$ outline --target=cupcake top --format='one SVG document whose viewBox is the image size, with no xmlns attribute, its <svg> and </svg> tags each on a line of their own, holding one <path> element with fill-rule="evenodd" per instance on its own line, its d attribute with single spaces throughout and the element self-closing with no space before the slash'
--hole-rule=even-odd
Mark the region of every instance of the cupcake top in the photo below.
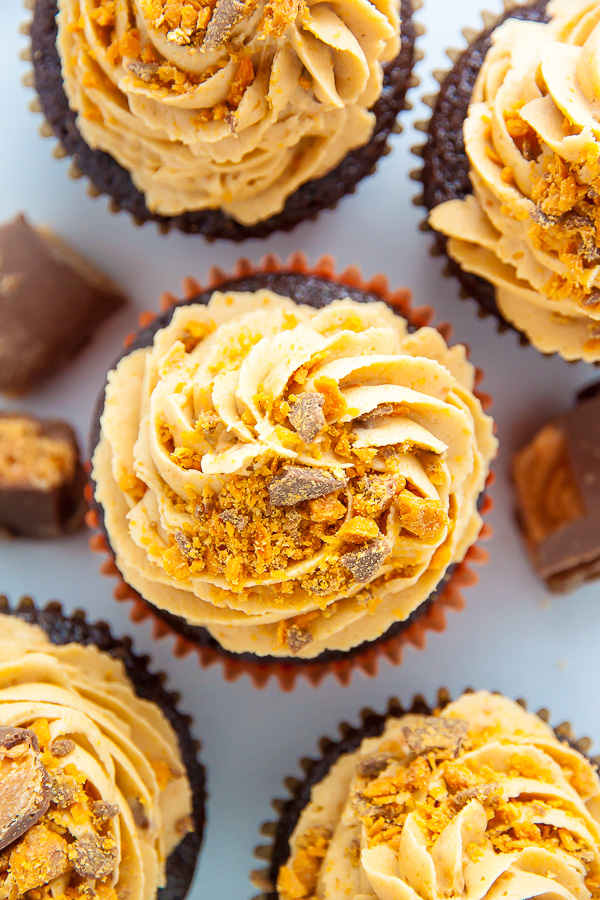
<svg viewBox="0 0 600 900">
<path fill-rule="evenodd" d="M 50 644 L 41 630 L 16 618 L 3 616 L 0 638 L 0 895 L 13 900 L 23 897 L 116 900 L 125 896 L 135 900 L 152 900 L 165 882 L 165 864 L 168 856 L 191 828 L 191 793 L 175 733 L 158 706 L 137 697 L 121 663 L 92 646 Z"/>
<path fill-rule="evenodd" d="M 93 458 L 93 477 L 109 540 L 124 579 L 153 604 L 210 630 L 225 649 L 262 655 L 315 657 L 326 649 L 347 649 L 382 635 L 394 622 L 405 618 L 431 594 L 451 564 L 461 560 L 481 528 L 477 505 L 496 446 L 491 423 L 473 392 L 474 372 L 461 345 L 449 349 L 439 332 L 427 327 L 410 334 L 406 322 L 383 303 L 361 303 L 341 298 L 320 311 L 265 290 L 250 293 L 214 293 L 208 305 L 182 305 L 155 335 L 151 345 L 128 353 L 109 376 L 99 442 Z"/>
<path fill-rule="evenodd" d="M 600 3 L 589 0 L 554 0 L 547 6 L 552 20 L 547 24 L 509 19 L 492 33 L 492 45 L 479 74 L 463 133 L 470 164 L 473 196 L 439 205 L 429 217 L 434 228 L 450 236 L 448 252 L 465 270 L 481 275 L 495 285 L 500 312 L 544 352 L 558 352 L 567 359 L 600 360 L 600 127 L 597 118 L 600 107 L 600 84 L 597 74 L 600 58 Z"/>
<path fill-rule="evenodd" d="M 471 900 L 542 897 L 585 900 L 600 897 L 600 783 L 595 767 L 577 751 L 559 741 L 551 728 L 510 700 L 484 692 L 464 695 L 433 717 L 412 714 L 389 719 L 381 736 L 364 740 L 356 752 L 343 755 L 315 787 L 290 841 L 290 858 L 279 874 L 278 895 L 283 900 L 354 897 L 359 900 L 437 900 L 444 897 Z"/>
<path fill-rule="evenodd" d="M 173 216 L 187 211 L 221 208 L 242 224 L 254 224 L 282 210 L 285 201 L 301 184 L 327 174 L 353 149 L 368 142 L 375 126 L 374 114 L 369 111 L 382 91 L 383 65 L 399 53 L 399 0 L 329 0 L 174 0 L 59 0 L 58 41 L 66 92 L 71 108 L 78 113 L 77 125 L 88 146 L 109 152 L 129 173 L 151 212 Z"/>
</svg>

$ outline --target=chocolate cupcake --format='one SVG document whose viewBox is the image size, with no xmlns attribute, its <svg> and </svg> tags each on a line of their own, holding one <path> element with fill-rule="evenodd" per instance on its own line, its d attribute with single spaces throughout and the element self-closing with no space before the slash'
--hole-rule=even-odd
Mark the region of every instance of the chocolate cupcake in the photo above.
<svg viewBox="0 0 600 900">
<path fill-rule="evenodd" d="M 262 829 L 273 841 L 256 852 L 268 867 L 254 874 L 254 881 L 264 892 L 260 900 L 286 900 L 331 898 L 466 897 L 596 896 L 600 887 L 600 782 L 595 765 L 583 755 L 590 741 L 566 742 L 573 734 L 566 723 L 555 732 L 546 723 L 547 711 L 536 715 L 504 697 L 485 692 L 467 693 L 452 703 L 444 690 L 434 714 L 420 698 L 406 711 L 394 700 L 384 717 L 367 711 L 360 727 L 342 726 L 342 741 L 322 741 L 320 759 L 303 761 L 304 781 L 286 780 L 292 797 L 274 804 L 280 819 Z"/>
<path fill-rule="evenodd" d="M 514 8 L 472 42 L 443 81 L 434 106 L 423 154 L 423 199 L 440 248 L 449 254 L 452 271 L 481 307 L 515 328 L 542 353 L 558 353 L 568 360 L 600 361 L 600 233 L 595 226 L 599 213 L 600 167 L 595 110 L 600 96 L 593 76 L 600 9 L 597 4 L 557 0 Z"/>
<path fill-rule="evenodd" d="M 4 597 L 0 598 L 0 693 L 0 890 L 8 898 L 68 896 L 72 900 L 129 896 L 174 900 L 185 896 L 191 884 L 201 843 L 204 823 L 204 770 L 197 757 L 198 747 L 190 733 L 190 720 L 177 711 L 178 697 L 164 689 L 165 677 L 148 672 L 148 659 L 134 655 L 129 639 L 114 639 L 105 623 L 88 624 L 82 612 L 66 618 L 57 602 L 40 611 L 28 598 L 12 609 Z"/>
<path fill-rule="evenodd" d="M 128 210 L 138 222 L 155 221 L 163 231 L 174 229 L 238 241 L 287 229 L 335 204 L 375 168 L 404 104 L 415 56 L 414 0 L 337 2 L 324 6 L 314 0 L 160 0 L 94 0 L 84 5 L 72 0 L 36 0 L 31 33 L 35 85 L 45 120 L 81 173 L 89 179 L 93 192 L 111 196 L 113 210 Z"/>
<path fill-rule="evenodd" d="M 121 576 L 159 616 L 191 643 L 266 672 L 315 665 L 321 677 L 330 663 L 349 659 L 407 628 L 441 589 L 476 541 L 482 525 L 478 504 L 496 448 L 491 422 L 474 393 L 475 372 L 460 344 L 450 349 L 438 330 L 418 326 L 403 296 L 404 315 L 395 314 L 378 293 L 305 272 L 259 272 L 223 283 L 169 310 L 136 335 L 127 352 L 108 375 L 92 437 L 92 479 L 99 520 Z"/>
</svg>

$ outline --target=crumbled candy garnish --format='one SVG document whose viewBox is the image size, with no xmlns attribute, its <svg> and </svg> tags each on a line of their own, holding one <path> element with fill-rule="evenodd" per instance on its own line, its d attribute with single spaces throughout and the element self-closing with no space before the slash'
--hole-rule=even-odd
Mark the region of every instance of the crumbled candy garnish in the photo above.
<svg viewBox="0 0 600 900">
<path fill-rule="evenodd" d="M 377 573 L 383 564 L 391 549 L 389 542 L 384 537 L 369 542 L 358 549 L 341 556 L 341 563 L 352 574 L 356 581 L 362 583 L 370 581 Z"/>
<path fill-rule="evenodd" d="M 282 472 L 271 479 L 268 487 L 271 504 L 276 507 L 285 506 L 294 506 L 304 501 L 314 499 L 331 493 L 344 487 L 348 479 L 339 479 L 325 471 L 311 467 L 287 465 L 283 468 Z"/>
<path fill-rule="evenodd" d="M 316 392 L 303 392 L 290 404 L 289 421 L 303 442 L 311 444 L 326 425 L 323 409 L 325 401 L 324 395 Z"/>
</svg>

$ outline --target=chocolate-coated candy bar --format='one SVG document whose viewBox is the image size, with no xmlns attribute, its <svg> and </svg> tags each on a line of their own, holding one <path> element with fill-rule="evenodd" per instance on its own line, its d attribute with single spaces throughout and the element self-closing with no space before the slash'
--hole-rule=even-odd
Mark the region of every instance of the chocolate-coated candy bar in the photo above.
<svg viewBox="0 0 600 900">
<path fill-rule="evenodd" d="M 0 725 L 0 851 L 10 845 L 32 827 L 48 810 L 50 803 L 50 781 L 48 773 L 42 763 L 38 742 L 34 732 L 24 729 Z"/>
<path fill-rule="evenodd" d="M 116 285 L 48 231 L 32 227 L 21 214 L 0 228 L 0 390 L 16 394 L 23 393 L 62 367 L 90 338 L 95 328 L 111 313 L 123 304 L 125 297 Z"/>
<path fill-rule="evenodd" d="M 22 413 L 0 413 L 0 531 L 14 536 L 53 537 L 72 531 L 82 523 L 85 510 L 84 490 L 85 474 L 80 461 L 78 445 L 74 432 L 67 424 L 55 421 L 43 422 Z"/>
<path fill-rule="evenodd" d="M 553 592 L 570 592 L 585 582 L 600 577 L 600 383 L 586 389 L 579 395 L 574 408 L 545 425 L 527 446 L 516 455 L 513 464 L 513 476 L 517 497 L 517 517 L 538 574 Z"/>
</svg>

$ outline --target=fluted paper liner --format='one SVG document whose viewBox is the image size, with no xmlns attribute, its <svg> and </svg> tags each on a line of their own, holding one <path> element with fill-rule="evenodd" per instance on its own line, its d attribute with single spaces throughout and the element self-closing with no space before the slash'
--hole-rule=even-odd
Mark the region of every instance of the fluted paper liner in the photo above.
<svg viewBox="0 0 600 900">
<path fill-rule="evenodd" d="M 149 670 L 150 656 L 140 656 L 133 652 L 131 637 L 114 637 L 110 627 L 105 621 L 89 623 L 85 612 L 79 609 L 67 615 L 58 601 L 52 601 L 42 607 L 25 595 L 16 603 L 11 603 L 5 595 L 0 595 L 0 614 L 15 616 L 42 629 L 51 643 L 62 645 L 72 643 L 95 646 L 122 662 L 136 693 L 141 697 L 157 704 L 175 730 L 192 790 L 194 831 L 189 833 L 170 855 L 167 862 L 167 885 L 158 891 L 158 900 L 183 900 L 190 888 L 202 842 L 205 823 L 206 786 L 205 769 L 199 758 L 201 745 L 192 735 L 192 718 L 179 711 L 180 695 L 167 689 L 167 675 Z"/>
<path fill-rule="evenodd" d="M 524 347 L 530 346 L 530 342 L 526 335 L 504 318 L 498 308 L 486 308 L 479 297 L 469 289 L 468 284 L 480 282 L 488 286 L 484 279 L 464 272 L 456 262 L 447 256 L 445 249 L 446 239 L 432 229 L 427 220 L 431 210 L 425 201 L 424 192 L 427 186 L 424 155 L 428 146 L 433 143 L 430 129 L 432 118 L 415 123 L 415 128 L 425 136 L 425 142 L 412 147 L 412 152 L 420 161 L 420 166 L 409 174 L 411 179 L 420 185 L 420 193 L 412 199 L 415 206 L 425 208 L 427 215 L 420 225 L 420 230 L 431 235 L 433 239 L 430 246 L 430 255 L 435 258 L 445 256 L 446 260 L 443 270 L 443 276 L 459 280 L 459 298 L 475 303 L 479 318 L 493 317 L 498 334 L 511 330 L 517 336 L 519 344 Z M 439 92 L 423 96 L 423 101 L 431 110 L 433 116 L 438 105 L 445 101 L 446 80 L 453 70 L 455 65 L 473 44 L 499 25 L 503 18 L 515 10 L 534 6 L 549 0 L 503 0 L 504 12 L 500 15 L 486 11 L 481 13 L 483 29 L 479 30 L 467 27 L 462 32 L 467 46 L 460 49 L 450 48 L 445 52 L 451 63 L 451 68 L 436 70 L 432 73 L 439 85 Z M 543 355 L 552 356 L 557 354 L 551 353 Z M 493 285 L 489 286 L 495 295 Z"/>
<path fill-rule="evenodd" d="M 289 855 L 289 840 L 301 813 L 309 800 L 312 787 L 323 779 L 334 763 L 344 754 L 356 750 L 364 739 L 381 734 L 388 719 L 402 716 L 409 713 L 431 715 L 434 709 L 443 709 L 452 699 L 450 692 L 445 688 L 440 688 L 436 694 L 436 702 L 431 706 L 421 694 L 415 695 L 410 704 L 405 707 L 395 696 L 389 700 L 385 712 L 377 713 L 368 707 L 359 713 L 359 725 L 353 725 L 344 721 L 338 727 L 339 736 L 333 738 L 323 737 L 318 741 L 319 757 L 302 757 L 298 764 L 305 777 L 289 776 L 283 782 L 285 796 L 272 801 L 271 805 L 277 817 L 261 825 L 260 834 L 269 840 L 255 848 L 254 856 L 262 865 L 251 873 L 251 881 L 260 892 L 252 900 L 280 900 L 276 888 L 277 877 L 280 867 L 286 863 Z M 586 737 L 577 739 L 569 722 L 565 721 L 553 728 L 557 737 L 588 757 L 595 766 L 600 766 L 600 756 L 589 758 L 592 741 Z M 544 722 L 549 722 L 550 714 L 549 709 L 543 708 L 535 713 Z M 527 701 L 518 698 L 517 703 L 527 710 Z M 468 688 L 462 693 L 472 693 L 474 689 Z"/>
<path fill-rule="evenodd" d="M 107 208 L 111 214 L 126 212 L 137 227 L 154 222 L 159 233 L 165 235 L 173 229 L 192 234 L 204 234 L 207 240 L 224 239 L 240 242 L 252 238 L 265 238 L 278 231 L 290 231 L 306 219 L 314 221 L 323 210 L 336 208 L 343 198 L 355 193 L 362 180 L 375 173 L 381 159 L 391 153 L 390 136 L 402 132 L 399 115 L 413 107 L 405 95 L 420 84 L 414 72 L 414 65 L 423 58 L 423 53 L 415 44 L 425 33 L 424 27 L 414 16 L 422 7 L 422 0 L 400 0 L 408 6 L 410 26 L 407 42 L 400 54 L 407 52 L 411 59 L 401 86 L 392 83 L 385 85 L 382 94 L 395 92 L 390 104 L 378 118 L 375 131 L 368 143 L 347 154 L 338 167 L 315 181 L 305 183 L 317 187 L 321 182 L 337 171 L 351 155 L 371 147 L 370 158 L 357 178 L 353 171 L 361 167 L 355 162 L 350 166 L 346 185 L 344 177 L 341 173 L 338 181 L 345 186 L 344 192 L 324 203 L 321 198 L 324 192 L 320 190 L 312 190 L 312 198 L 307 198 L 305 208 L 286 210 L 252 226 L 245 226 L 226 216 L 223 223 L 204 226 L 202 222 L 185 224 L 181 220 L 194 213 L 187 212 L 179 216 L 168 217 L 155 214 L 142 205 L 143 215 L 136 215 L 116 196 L 98 187 L 87 172 L 83 172 L 75 158 L 71 159 L 67 174 L 72 179 L 85 181 L 88 196 L 95 199 L 104 196 L 108 199 Z M 44 116 L 39 131 L 40 135 L 54 140 L 53 155 L 57 160 L 73 155 L 73 151 L 65 147 L 46 115 L 38 93 L 29 104 L 30 111 Z M 36 91 L 36 74 L 31 41 L 31 29 L 37 0 L 24 0 L 24 7 L 32 13 L 32 18 L 21 25 L 21 32 L 30 38 L 29 44 L 19 55 L 34 66 L 23 77 L 23 85 Z M 69 140 L 79 139 L 83 148 L 89 149 L 74 126 L 68 130 Z M 207 209 L 197 212 L 201 220 L 203 212 L 211 216 L 216 211 Z M 393 61 L 385 66 L 392 71 L 397 61 Z M 302 189 L 302 184 L 291 197 L 295 197 Z M 114 161 L 119 170 L 124 168 Z M 132 184 L 132 191 L 138 192 Z"/>
<path fill-rule="evenodd" d="M 390 636 L 386 633 L 363 648 L 347 651 L 334 660 L 298 659 L 263 661 L 258 657 L 249 660 L 227 651 L 199 645 L 166 622 L 158 609 L 146 601 L 124 581 L 116 565 L 111 547 L 102 527 L 101 510 L 94 506 L 93 486 L 88 482 L 87 497 L 92 507 L 86 517 L 87 524 L 97 532 L 90 540 L 91 549 L 106 557 L 100 571 L 119 580 L 113 592 L 116 600 L 132 603 L 131 618 L 136 622 L 151 619 L 154 638 L 174 637 L 174 656 L 183 657 L 195 651 L 202 668 L 221 662 L 225 680 L 233 681 L 244 674 L 249 676 L 255 687 L 261 688 L 274 676 L 283 691 L 293 690 L 298 676 L 304 677 L 315 687 L 328 675 L 332 675 L 342 684 L 348 684 L 355 669 L 369 676 L 376 676 L 381 656 L 394 664 L 400 664 L 406 645 L 424 649 L 428 631 L 445 631 L 447 610 L 460 610 L 464 607 L 463 588 L 477 584 L 478 578 L 472 566 L 487 563 L 488 553 L 476 543 L 468 550 L 464 560 L 452 568 L 432 596 L 414 611 L 401 632 Z M 366 282 L 357 266 L 352 265 L 337 276 L 333 256 L 322 256 L 311 268 L 304 253 L 294 253 L 283 263 L 275 254 L 267 254 L 257 267 L 244 257 L 237 262 L 232 275 L 213 267 L 206 286 L 201 286 L 194 278 L 186 278 L 183 283 L 184 302 L 189 302 L 203 290 L 218 289 L 224 282 L 262 273 L 290 273 L 321 277 L 340 284 L 376 294 L 416 328 L 432 324 L 447 341 L 452 334 L 452 326 L 447 323 L 433 324 L 434 312 L 430 306 L 412 307 L 409 290 L 390 290 L 386 276 L 380 273 Z M 480 513 L 486 517 L 494 505 L 488 492 L 480 497 Z M 174 294 L 164 293 L 160 301 L 161 310 L 166 311 L 179 301 Z M 159 313 L 145 312 L 139 316 L 140 329 L 149 326 Z M 491 406 L 491 398 L 476 387 L 474 392 L 486 410 Z M 478 540 L 488 540 L 493 532 L 487 521 L 481 528 Z M 125 338 L 125 348 L 130 347 L 135 337 L 134 332 Z M 482 369 L 476 369 L 476 386 L 484 379 Z M 486 489 L 493 485 L 494 475 L 489 473 Z"/>
</svg>

